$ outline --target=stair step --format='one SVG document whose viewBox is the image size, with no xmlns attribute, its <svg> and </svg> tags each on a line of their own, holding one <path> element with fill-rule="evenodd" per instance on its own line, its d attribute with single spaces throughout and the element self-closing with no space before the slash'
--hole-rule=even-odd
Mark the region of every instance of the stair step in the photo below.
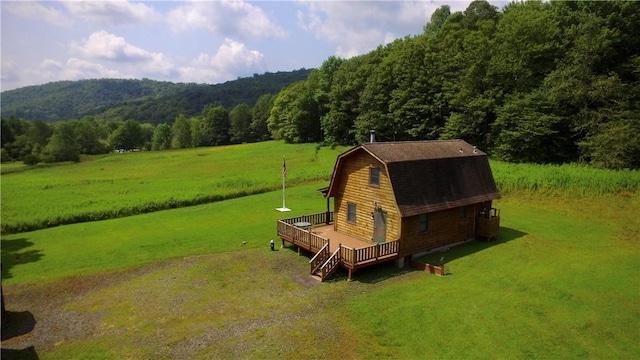
<svg viewBox="0 0 640 360">
<path fill-rule="evenodd" d="M 321 277 L 322 276 L 320 276 L 315 273 L 313 274 L 311 274 L 310 277 L 320 282 L 322 282 L 323 281 Z"/>
</svg>

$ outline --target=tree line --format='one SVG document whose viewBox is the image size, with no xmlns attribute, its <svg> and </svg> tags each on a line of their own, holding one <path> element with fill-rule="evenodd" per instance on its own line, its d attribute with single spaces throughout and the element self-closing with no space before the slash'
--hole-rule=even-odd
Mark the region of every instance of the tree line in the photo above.
<svg viewBox="0 0 640 360">
<path fill-rule="evenodd" d="M 1 120 L 2 161 L 23 161 L 27 164 L 32 165 L 43 162 L 79 161 L 82 154 L 94 155 L 115 151 L 178 149 L 205 146 L 217 146 L 238 143 L 262 141 L 270 139 L 270 135 L 267 129 L 267 119 L 275 95 L 266 94 L 260 97 L 253 108 L 244 103 L 237 105 L 229 111 L 223 106 L 218 104 L 211 104 L 205 107 L 199 115 L 188 117 L 180 114 L 172 124 L 164 123 L 156 125 L 149 123 L 141 123 L 135 120 L 102 120 L 87 116 L 79 120 L 66 121 L 50 124 L 40 120 L 30 121 L 12 116 Z"/>
<path fill-rule="evenodd" d="M 513 2 L 499 10 L 485 1 L 473 1 L 465 11 L 452 13 L 447 5 L 436 10 L 420 35 L 397 40 L 364 55 L 346 60 L 331 56 L 305 80 L 283 89 L 276 98 L 268 122 L 268 127 L 273 137 L 292 142 L 320 141 L 339 144 L 354 144 L 367 141 L 370 130 L 375 129 L 380 140 L 463 139 L 487 151 L 496 158 L 514 162 L 554 163 L 581 162 L 605 168 L 640 168 L 640 36 L 640 2 L 542 1 Z"/>
<path fill-rule="evenodd" d="M 123 119 L 133 119 L 143 123 L 159 124 L 164 122 L 172 123 L 178 115 L 183 114 L 189 117 L 198 115 L 204 107 L 214 102 L 230 109 L 243 102 L 253 107 L 259 96 L 266 94 L 276 94 L 284 87 L 296 81 L 305 79 L 311 71 L 306 68 L 292 71 L 258 74 L 215 85 L 186 83 L 175 83 L 145 79 L 94 79 L 74 81 L 59 81 L 36 86 L 31 86 L 2 92 L 2 117 L 7 118 L 12 115 L 27 120 L 41 120 L 47 122 L 56 122 L 82 118 L 86 116 L 99 120 Z"/>
<path fill-rule="evenodd" d="M 485 1 L 473 1 L 465 11 L 452 13 L 446 4 L 436 10 L 420 35 L 406 37 L 349 60 L 331 56 L 304 79 L 293 83 L 274 95 L 262 95 L 252 108 L 244 102 L 231 108 L 209 103 L 199 114 L 178 114 L 168 121 L 157 124 L 115 120 L 88 116 L 78 120 L 48 125 L 39 121 L 28 122 L 13 117 L 2 121 L 2 159 L 58 161 L 79 159 L 79 154 L 136 148 L 154 150 L 217 145 L 278 139 L 293 143 L 314 142 L 346 145 L 366 142 L 371 129 L 375 129 L 379 140 L 387 141 L 461 138 L 486 151 L 496 158 L 513 162 L 554 163 L 577 162 L 613 169 L 640 168 L 640 36 L 640 2 L 542 1 L 513 2 L 500 10 Z"/>
</svg>

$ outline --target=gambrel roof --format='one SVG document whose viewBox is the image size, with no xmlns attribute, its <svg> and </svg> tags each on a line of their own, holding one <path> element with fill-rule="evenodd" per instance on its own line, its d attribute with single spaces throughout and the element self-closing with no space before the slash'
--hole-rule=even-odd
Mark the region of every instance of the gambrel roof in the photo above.
<svg viewBox="0 0 640 360">
<path fill-rule="evenodd" d="M 338 187 L 334 182 L 341 178 L 339 174 L 344 168 L 343 164 L 354 154 L 364 151 L 376 159 L 385 167 L 390 179 L 398 208 L 403 217 L 438 211 L 493 200 L 500 198 L 489 164 L 487 154 L 462 140 L 433 140 L 435 141 L 375 142 L 357 146 L 341 154 L 337 160 L 326 197 L 334 197 Z"/>
</svg>

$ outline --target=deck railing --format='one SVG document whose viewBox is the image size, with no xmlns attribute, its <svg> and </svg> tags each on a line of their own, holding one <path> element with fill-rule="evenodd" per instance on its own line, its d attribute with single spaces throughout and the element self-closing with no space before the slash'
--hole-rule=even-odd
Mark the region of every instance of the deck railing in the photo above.
<svg viewBox="0 0 640 360">
<path fill-rule="evenodd" d="M 282 238 L 286 238 L 287 240 L 312 252 L 317 252 L 323 248 L 330 241 L 305 229 L 293 225 L 293 223 L 288 223 L 283 220 L 278 220 L 277 227 L 278 236 Z"/>
<path fill-rule="evenodd" d="M 312 214 L 308 215 L 304 215 L 296 217 L 280 220 L 288 224 L 301 223 L 305 222 L 309 223 L 313 226 L 322 224 L 324 225 L 332 223 L 333 221 L 334 212 L 324 212 L 320 213 Z"/>
<path fill-rule="evenodd" d="M 365 247 L 366 248 L 355 249 L 342 245 L 340 246 L 342 262 L 346 266 L 353 269 L 381 258 L 397 255 L 399 251 L 399 241 L 392 241 Z"/>
<path fill-rule="evenodd" d="M 330 276 L 340 264 L 341 262 L 340 253 L 340 249 L 337 249 L 327 260 L 322 266 L 320 275 L 323 280 Z"/>
<path fill-rule="evenodd" d="M 329 243 L 328 241 L 317 254 L 311 259 L 309 263 L 310 267 L 310 273 L 312 274 L 316 272 L 326 261 L 330 256 Z"/>
<path fill-rule="evenodd" d="M 333 223 L 334 217 L 333 211 L 300 216 L 277 221 L 277 232 L 279 237 L 311 252 L 317 253 L 310 261 L 310 274 L 318 273 L 323 280 L 332 274 L 339 265 L 349 269 L 349 279 L 351 279 L 352 270 L 379 262 L 394 259 L 399 253 L 399 241 L 386 242 L 362 248 L 356 249 L 342 245 L 331 255 L 329 251 L 329 240 L 309 231 L 313 226 Z"/>
<path fill-rule="evenodd" d="M 500 227 L 500 209 L 492 208 L 488 211 L 482 212 L 477 216 L 476 223 L 476 227 L 475 231 L 477 236 L 488 239 L 496 238 L 498 236 Z"/>
</svg>

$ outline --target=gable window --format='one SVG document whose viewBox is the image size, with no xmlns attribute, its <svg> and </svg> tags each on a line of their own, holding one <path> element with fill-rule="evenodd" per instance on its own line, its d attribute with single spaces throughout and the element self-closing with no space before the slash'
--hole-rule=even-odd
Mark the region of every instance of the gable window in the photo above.
<svg viewBox="0 0 640 360">
<path fill-rule="evenodd" d="M 356 204 L 352 203 L 348 203 L 347 206 L 347 222 L 355 224 L 356 222 Z"/>
<path fill-rule="evenodd" d="M 419 220 L 419 229 L 421 233 L 427 232 L 429 227 L 429 218 L 428 214 L 421 214 Z"/>
<path fill-rule="evenodd" d="M 379 169 L 374 167 L 370 167 L 369 170 L 369 185 L 372 186 L 379 186 L 380 182 L 380 173 Z"/>
<path fill-rule="evenodd" d="M 467 208 L 468 207 L 464 206 L 460 208 L 460 219 L 466 219 L 467 215 Z"/>
</svg>

